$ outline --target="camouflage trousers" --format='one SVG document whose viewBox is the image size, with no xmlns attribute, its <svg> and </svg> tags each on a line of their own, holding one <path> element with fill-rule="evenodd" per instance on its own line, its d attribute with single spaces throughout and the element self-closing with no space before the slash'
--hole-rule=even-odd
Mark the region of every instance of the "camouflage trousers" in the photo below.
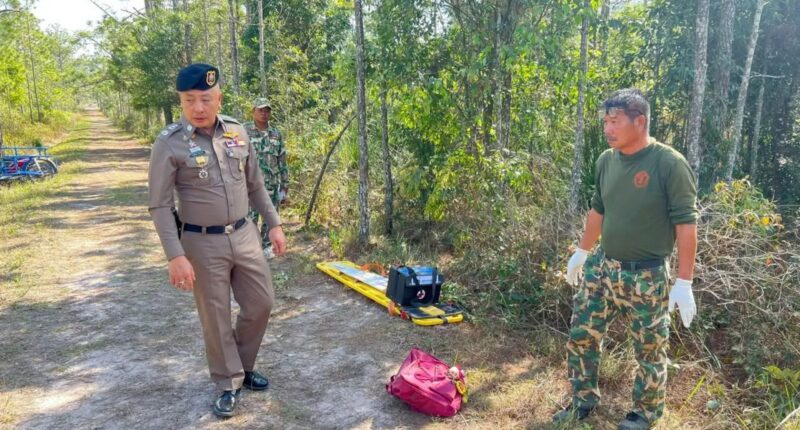
<svg viewBox="0 0 800 430">
<path fill-rule="evenodd" d="M 593 406 L 599 403 L 601 395 L 598 386 L 599 367 L 603 341 L 609 326 L 620 315 L 629 318 L 628 333 L 633 342 L 638 368 L 635 374 L 633 393 L 634 412 L 653 423 L 662 416 L 664 411 L 668 360 L 667 354 L 670 319 L 668 311 L 668 270 L 663 266 L 656 268 L 630 271 L 622 270 L 618 261 L 607 259 L 602 249 L 589 257 L 584 266 L 584 280 L 580 289 L 573 299 L 573 312 L 567 350 L 568 377 L 573 389 L 573 405 L 578 406 Z"/>
<path fill-rule="evenodd" d="M 263 250 L 267 248 L 271 245 L 268 235 L 269 229 L 262 218 L 260 232 Z M 276 210 L 279 211 L 280 201 L 280 191 L 278 188 L 272 189 L 267 188 L 267 191 Z M 257 226 L 260 216 L 260 214 L 254 208 L 250 207 L 248 216 Z"/>
</svg>

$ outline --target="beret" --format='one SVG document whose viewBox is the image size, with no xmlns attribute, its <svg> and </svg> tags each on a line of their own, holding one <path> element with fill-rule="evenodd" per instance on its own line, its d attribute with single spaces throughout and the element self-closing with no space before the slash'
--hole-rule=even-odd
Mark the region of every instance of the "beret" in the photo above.
<svg viewBox="0 0 800 430">
<path fill-rule="evenodd" d="M 208 90 L 218 84 L 219 78 L 219 70 L 215 67 L 206 64 L 196 63 L 182 68 L 178 73 L 176 80 L 176 90 L 180 92 L 191 90 Z"/>
</svg>

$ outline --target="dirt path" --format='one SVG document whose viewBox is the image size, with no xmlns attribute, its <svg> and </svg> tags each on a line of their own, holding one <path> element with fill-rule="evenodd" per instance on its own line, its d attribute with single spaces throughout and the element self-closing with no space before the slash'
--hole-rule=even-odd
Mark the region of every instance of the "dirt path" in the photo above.
<svg viewBox="0 0 800 430">
<path fill-rule="evenodd" d="M 271 378 L 271 389 L 263 393 L 246 392 L 238 416 L 226 421 L 217 420 L 208 408 L 215 390 L 208 377 L 200 329 L 192 296 L 167 286 L 164 258 L 145 207 L 148 149 L 117 130 L 97 112 L 89 112 L 90 134 L 83 173 L 75 177 L 60 196 L 35 215 L 45 218 L 56 240 L 42 264 L 53 270 L 44 270 L 39 289 L 52 289 L 52 301 L 22 301 L 0 311 L 3 336 L 3 361 L 0 365 L 0 389 L 7 399 L 0 404 L 14 427 L 50 429 L 98 428 L 363 428 L 416 428 L 437 422 L 411 413 L 382 390 L 386 381 L 420 331 L 407 324 L 388 318 L 382 310 L 313 271 L 308 255 L 314 253 L 313 242 L 291 239 L 290 257 L 275 260 L 272 265 L 277 289 L 277 304 L 256 366 Z"/>
<path fill-rule="evenodd" d="M 20 208 L 29 218 L 4 229 L 0 252 L 0 344 L 0 428 L 49 429 L 189 429 L 204 428 L 279 429 L 395 429 L 400 428 L 545 429 L 568 390 L 563 368 L 563 339 L 543 329 L 514 339 L 502 327 L 477 329 L 468 324 L 425 328 L 388 317 L 383 309 L 318 272 L 313 264 L 330 257 L 326 240 L 288 224 L 289 255 L 271 262 L 276 289 L 276 306 L 255 367 L 269 376 L 272 388 L 262 393 L 246 392 L 236 417 L 220 421 L 209 410 L 215 391 L 209 379 L 200 328 L 192 296 L 168 286 L 163 254 L 146 209 L 148 148 L 116 129 L 97 111 L 90 111 L 87 148 L 80 160 L 72 163 L 81 174 L 63 176 L 33 192 L 37 204 Z M 467 368 L 472 400 L 462 412 L 451 420 L 433 419 L 410 412 L 406 406 L 384 392 L 384 385 L 412 346 L 419 346 L 448 361 L 456 360 Z M 600 380 L 605 389 L 605 406 L 582 428 L 612 429 L 628 407 L 632 358 L 608 361 Z M 714 420 L 683 404 L 694 384 L 673 379 L 663 429 L 717 429 Z"/>
</svg>

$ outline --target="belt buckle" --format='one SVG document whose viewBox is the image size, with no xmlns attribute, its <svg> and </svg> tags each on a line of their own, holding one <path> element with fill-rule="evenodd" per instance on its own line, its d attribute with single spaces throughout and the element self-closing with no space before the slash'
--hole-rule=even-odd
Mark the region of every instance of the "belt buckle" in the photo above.
<svg viewBox="0 0 800 430">
<path fill-rule="evenodd" d="M 234 232 L 235 231 L 235 227 L 234 224 L 228 224 L 230 225 L 226 225 L 224 229 L 224 233 L 228 235 Z"/>
</svg>

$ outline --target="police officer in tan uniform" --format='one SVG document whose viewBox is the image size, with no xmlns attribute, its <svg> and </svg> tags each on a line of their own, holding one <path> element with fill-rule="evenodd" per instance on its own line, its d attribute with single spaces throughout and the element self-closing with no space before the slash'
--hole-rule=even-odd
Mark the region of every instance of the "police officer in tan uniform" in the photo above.
<svg viewBox="0 0 800 430">
<path fill-rule="evenodd" d="M 262 391 L 268 387 L 268 379 L 254 371 L 254 364 L 272 310 L 274 295 L 270 270 L 262 253 L 258 229 L 247 217 L 249 204 L 257 209 L 269 227 L 269 238 L 278 256 L 285 252 L 286 242 L 279 217 L 264 186 L 264 180 L 246 131 L 236 120 L 218 114 L 222 100 L 218 68 L 203 64 L 193 64 L 180 70 L 176 80 L 182 111 L 180 120 L 161 131 L 152 148 L 149 176 L 149 209 L 168 261 L 170 282 L 177 288 L 194 293 L 203 333 L 211 379 L 223 393 L 214 401 L 213 411 L 217 416 L 228 417 L 235 413 L 241 387 Z M 241 308 L 234 328 L 231 323 L 230 290 Z M 174 191 L 177 191 L 179 219 L 173 216 Z"/>
</svg>

